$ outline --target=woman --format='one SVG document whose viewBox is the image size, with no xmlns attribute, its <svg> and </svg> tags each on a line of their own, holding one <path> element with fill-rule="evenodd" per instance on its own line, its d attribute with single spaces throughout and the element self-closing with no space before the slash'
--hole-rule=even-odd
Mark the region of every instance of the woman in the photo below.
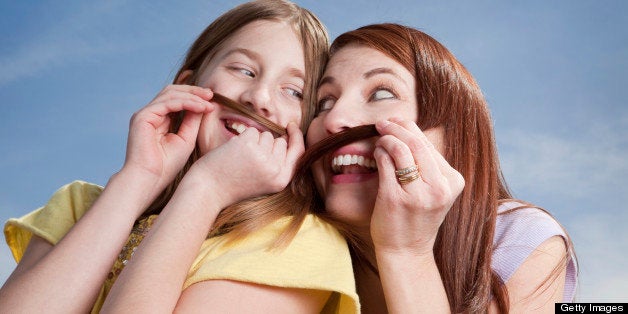
<svg viewBox="0 0 628 314">
<path fill-rule="evenodd" d="M 521 201 L 513 200 L 501 175 L 488 107 L 479 87 L 471 75 L 443 45 L 421 31 L 395 24 L 368 25 L 339 36 L 331 46 L 331 56 L 318 89 L 318 114 L 310 126 L 307 136 L 308 149 L 303 164 L 313 163 L 312 174 L 324 206 L 323 214 L 340 227 L 351 240 L 355 277 L 363 313 L 465 312 L 504 312 L 553 311 L 555 302 L 571 301 L 574 294 L 576 270 L 571 242 L 559 224 L 545 212 Z M 353 127 L 373 124 L 376 129 L 352 143 Z M 303 182 L 305 175 L 299 174 L 296 182 Z M 341 138 L 346 143 L 336 144 Z"/>
<path fill-rule="evenodd" d="M 0 291 L 0 307 L 7 311 L 93 312 L 137 311 L 150 312 L 195 311 L 210 306 L 214 311 L 264 309 L 275 312 L 318 312 L 324 307 L 329 310 L 355 310 L 351 265 L 336 267 L 337 258 L 349 260 L 342 237 L 332 228 L 304 212 L 294 212 L 295 207 L 277 206 L 284 194 L 266 195 L 283 190 L 291 178 L 296 160 L 303 151 L 303 136 L 298 126 L 307 127 L 313 113 L 312 92 L 324 64 L 328 43 L 325 29 L 311 13 L 286 0 L 248 2 L 222 15 L 205 30 L 191 47 L 173 85 L 167 87 L 131 119 L 126 159 L 122 169 L 112 177 L 104 189 L 84 182 L 76 182 L 59 190 L 46 206 L 22 218 L 8 221 L 5 233 L 19 265 Z M 287 129 L 287 136 L 275 138 L 261 122 L 224 106 L 226 99 L 215 100 L 219 93 L 242 104 L 258 115 Z M 297 264 L 292 262 L 306 254 L 315 255 Z M 326 276 L 309 277 L 312 272 L 325 272 Z"/>
</svg>

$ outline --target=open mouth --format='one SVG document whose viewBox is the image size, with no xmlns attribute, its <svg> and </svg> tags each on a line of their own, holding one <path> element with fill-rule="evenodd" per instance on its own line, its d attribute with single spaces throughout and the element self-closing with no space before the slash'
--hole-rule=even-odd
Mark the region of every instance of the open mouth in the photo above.
<svg viewBox="0 0 628 314">
<path fill-rule="evenodd" d="M 354 155 L 347 154 L 343 155 L 338 155 L 332 158 L 331 164 L 332 174 L 365 174 L 377 172 L 377 166 L 375 160 L 361 155 Z"/>
<path fill-rule="evenodd" d="M 248 126 L 242 123 L 230 120 L 225 120 L 225 128 L 235 135 L 238 135 L 244 132 Z"/>
</svg>

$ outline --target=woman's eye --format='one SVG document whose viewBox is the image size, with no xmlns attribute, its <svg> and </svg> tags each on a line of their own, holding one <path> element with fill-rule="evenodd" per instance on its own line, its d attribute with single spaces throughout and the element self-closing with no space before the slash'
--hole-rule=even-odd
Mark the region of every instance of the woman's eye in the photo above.
<svg viewBox="0 0 628 314">
<path fill-rule="evenodd" d="M 371 97 L 371 100 L 377 101 L 378 100 L 388 99 L 392 99 L 396 97 L 393 93 L 386 89 L 379 89 L 373 93 Z"/>
<path fill-rule="evenodd" d="M 323 111 L 327 111 L 332 109 L 335 103 L 335 99 L 328 97 L 327 97 L 320 100 L 319 99 L 318 106 L 318 110 L 319 112 Z"/>
<path fill-rule="evenodd" d="M 303 96 L 302 92 L 299 91 L 291 88 L 287 88 L 285 89 L 288 94 L 289 95 L 298 98 L 299 100 L 303 100 Z"/>
</svg>

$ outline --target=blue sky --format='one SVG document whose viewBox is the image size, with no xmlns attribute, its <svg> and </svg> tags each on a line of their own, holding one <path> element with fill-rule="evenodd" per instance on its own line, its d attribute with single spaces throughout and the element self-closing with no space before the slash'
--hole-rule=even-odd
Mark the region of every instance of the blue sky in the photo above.
<svg viewBox="0 0 628 314">
<path fill-rule="evenodd" d="M 531 1 L 507 3 L 503 1 L 398 1 L 324 0 L 296 2 L 316 13 L 326 25 L 332 37 L 361 25 L 380 22 L 396 22 L 416 27 L 430 34 L 448 47 L 476 77 L 491 107 L 505 176 L 516 196 L 546 208 L 560 220 L 572 236 L 581 265 L 579 300 L 585 302 L 628 301 L 628 210 L 628 57 L 628 4 L 623 1 Z M 188 46 L 203 28 L 218 15 L 242 1 L 114 1 L 103 2 L 65 1 L 0 1 L 0 166 L 0 221 L 22 215 L 42 205 L 59 186 L 77 179 L 103 184 L 123 163 L 130 115 L 151 100 L 162 87 L 170 82 Z M 5 281 L 15 265 L 5 244 L 0 246 L 0 283 Z"/>
</svg>

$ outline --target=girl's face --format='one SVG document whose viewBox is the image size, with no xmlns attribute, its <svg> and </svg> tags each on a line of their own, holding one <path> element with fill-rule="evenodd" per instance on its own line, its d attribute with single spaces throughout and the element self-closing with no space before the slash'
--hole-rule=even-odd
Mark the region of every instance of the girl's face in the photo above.
<svg viewBox="0 0 628 314">
<path fill-rule="evenodd" d="M 248 106 L 257 113 L 284 127 L 291 121 L 300 124 L 302 110 L 301 106 L 305 75 L 304 53 L 299 39 L 291 26 L 283 22 L 267 21 L 255 21 L 244 26 L 224 42 L 199 76 L 198 85 L 212 90 Z M 198 137 L 200 152 L 204 154 L 221 145 L 244 130 L 244 127 L 254 127 L 261 131 L 268 131 L 263 126 L 222 106 L 217 106 L 215 110 L 203 116 Z"/>
<path fill-rule="evenodd" d="M 307 135 L 307 145 L 311 145 L 333 134 L 351 127 L 368 124 L 373 124 L 377 121 L 394 118 L 417 121 L 417 104 L 415 92 L 415 80 L 412 74 L 403 66 L 384 54 L 374 49 L 363 46 L 349 45 L 336 52 L 329 61 L 318 91 L 318 99 L 321 110 L 310 126 Z M 368 226 L 378 189 L 378 176 L 373 157 L 374 145 L 377 138 L 372 138 L 347 145 L 318 160 L 312 167 L 314 178 L 317 188 L 325 201 L 326 210 L 339 219 L 354 226 Z M 442 130 L 437 128 L 425 132 L 428 138 L 437 148 L 441 148 Z"/>
</svg>

